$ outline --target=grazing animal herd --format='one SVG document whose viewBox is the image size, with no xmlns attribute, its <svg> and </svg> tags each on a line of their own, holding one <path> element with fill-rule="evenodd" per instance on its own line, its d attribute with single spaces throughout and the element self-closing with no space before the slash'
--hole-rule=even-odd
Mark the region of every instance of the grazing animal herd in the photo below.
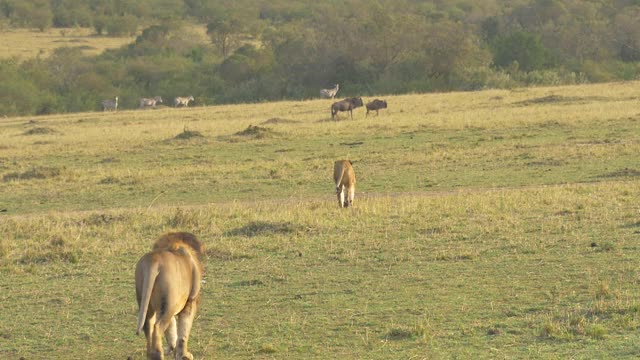
<svg viewBox="0 0 640 360">
<path fill-rule="evenodd" d="M 375 111 L 378 116 L 379 110 L 387 108 L 387 101 L 376 99 L 368 103 L 364 104 L 361 97 L 351 97 L 335 102 L 331 106 L 331 116 L 332 120 L 336 119 L 339 112 L 344 112 L 348 111 L 351 119 L 353 119 L 353 110 L 359 107 L 366 106 L 366 117 L 370 112 Z M 152 98 L 141 98 L 139 101 L 139 109 L 150 108 L 156 108 L 156 105 L 164 102 L 161 96 L 156 96 Z M 117 111 L 118 107 L 118 95 L 113 99 L 106 99 L 101 102 L 102 106 L 104 112 L 109 111 Z M 174 97 L 174 107 L 188 107 L 190 102 L 196 101 L 193 96 L 186 97 Z M 333 88 L 320 90 L 320 96 L 323 98 L 334 99 L 339 89 L 339 84 L 335 84 Z"/>
<path fill-rule="evenodd" d="M 139 108 L 156 108 L 157 105 L 163 103 L 163 100 L 161 96 L 156 96 L 152 98 L 141 98 L 139 101 Z M 104 111 L 117 111 L 118 107 L 118 95 L 113 99 L 106 99 L 101 102 L 102 107 Z M 187 97 L 174 97 L 174 107 L 188 107 L 190 102 L 196 101 L 192 95 Z"/>
<path fill-rule="evenodd" d="M 339 112 L 343 112 L 348 111 L 350 115 L 351 119 L 353 119 L 353 110 L 364 105 L 361 97 L 353 97 L 351 98 L 346 98 L 331 105 L 331 114 L 332 120 L 335 120 Z M 366 117 L 372 111 L 376 111 L 376 115 L 379 115 L 379 110 L 387 108 L 387 102 L 384 100 L 375 99 L 365 105 L 367 110 L 366 113 Z M 320 97 L 325 98 L 334 99 L 339 89 L 339 84 L 335 84 L 333 89 L 320 89 Z"/>
</svg>

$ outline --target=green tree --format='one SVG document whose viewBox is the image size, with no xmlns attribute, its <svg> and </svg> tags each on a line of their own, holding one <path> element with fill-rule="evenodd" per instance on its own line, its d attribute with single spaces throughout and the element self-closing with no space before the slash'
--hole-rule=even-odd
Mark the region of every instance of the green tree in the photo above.
<svg viewBox="0 0 640 360">
<path fill-rule="evenodd" d="M 33 0 L 29 1 L 13 0 L 4 0 L 2 6 L 3 10 L 13 25 L 27 27 L 33 27 L 37 28 L 41 31 L 48 29 L 52 24 L 53 15 L 51 9 L 50 2 L 47 0 Z"/>
<path fill-rule="evenodd" d="M 71 27 L 76 26 L 87 27 L 91 26 L 93 17 L 88 2 L 81 0 L 52 0 L 53 10 L 53 25 L 56 27 Z"/>
<path fill-rule="evenodd" d="M 516 62 L 520 70 L 527 71 L 542 69 L 550 65 L 549 62 L 548 50 L 542 45 L 539 36 L 524 32 L 517 32 L 498 38 L 493 45 L 493 64 L 504 69 L 511 67 Z"/>
<path fill-rule="evenodd" d="M 207 33 L 210 37 L 213 44 L 218 50 L 223 58 L 225 59 L 240 46 L 243 33 L 243 28 L 242 24 L 238 19 L 234 18 L 219 17 L 211 21 L 207 24 Z"/>
<path fill-rule="evenodd" d="M 620 59 L 626 62 L 635 62 L 640 61 L 640 6 L 624 8 L 627 10 L 615 16 L 615 48 L 617 48 Z"/>
</svg>

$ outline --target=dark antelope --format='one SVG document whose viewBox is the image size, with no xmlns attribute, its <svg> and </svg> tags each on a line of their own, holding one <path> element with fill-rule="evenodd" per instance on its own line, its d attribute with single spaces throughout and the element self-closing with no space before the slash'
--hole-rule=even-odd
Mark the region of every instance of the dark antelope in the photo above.
<svg viewBox="0 0 640 360">
<path fill-rule="evenodd" d="M 333 103 L 331 107 L 331 111 L 332 119 L 334 119 L 338 112 L 349 111 L 350 113 L 351 119 L 353 119 L 352 110 L 359 107 L 363 106 L 362 98 L 358 97 L 354 97 L 352 98 L 348 98 L 338 102 Z"/>
</svg>

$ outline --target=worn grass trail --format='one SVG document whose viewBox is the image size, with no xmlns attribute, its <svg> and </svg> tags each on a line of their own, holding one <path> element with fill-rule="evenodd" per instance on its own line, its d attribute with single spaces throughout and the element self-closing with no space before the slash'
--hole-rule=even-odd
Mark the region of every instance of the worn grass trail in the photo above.
<svg viewBox="0 0 640 360">
<path fill-rule="evenodd" d="M 390 108 L 377 118 L 354 114 L 355 119 L 329 122 L 328 101 L 289 102 L 204 108 L 73 114 L 0 120 L 0 208 L 8 210 L 0 214 L 0 303 L 0 358 L 53 359 L 82 358 L 109 359 L 144 359 L 144 339 L 134 336 L 136 312 L 133 266 L 163 231 L 194 231 L 207 245 L 203 304 L 192 333 L 191 348 L 197 359 L 290 358 L 444 359 L 453 358 L 636 358 L 640 355 L 639 250 L 640 230 L 640 113 L 635 82 L 588 86 L 387 97 Z M 339 210 L 330 179 L 333 159 L 351 157 L 359 180 L 354 208 Z"/>
</svg>

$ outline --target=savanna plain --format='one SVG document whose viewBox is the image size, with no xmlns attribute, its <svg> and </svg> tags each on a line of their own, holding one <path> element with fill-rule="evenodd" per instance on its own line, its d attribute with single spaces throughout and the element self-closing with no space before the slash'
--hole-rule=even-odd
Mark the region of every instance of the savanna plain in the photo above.
<svg viewBox="0 0 640 360">
<path fill-rule="evenodd" d="M 640 357 L 640 82 L 385 97 L 390 107 L 366 118 L 362 107 L 331 122 L 328 100 L 109 112 L 98 112 L 0 119 L 0 359 L 145 359 L 145 338 L 135 335 L 137 309 L 133 275 L 136 262 L 162 233 L 175 230 L 195 233 L 206 245 L 202 305 L 191 332 L 190 349 L 197 359 L 619 359 Z M 358 180 L 353 208 L 339 209 L 332 181 L 333 160 L 351 158 Z"/>
</svg>

